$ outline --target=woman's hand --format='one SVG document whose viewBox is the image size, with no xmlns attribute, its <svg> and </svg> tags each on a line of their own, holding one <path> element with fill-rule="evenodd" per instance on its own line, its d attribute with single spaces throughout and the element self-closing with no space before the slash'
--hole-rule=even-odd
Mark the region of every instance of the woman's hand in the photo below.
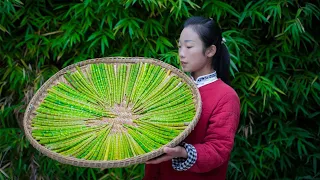
<svg viewBox="0 0 320 180">
<path fill-rule="evenodd" d="M 188 155 L 184 147 L 178 146 L 173 148 L 165 147 L 164 148 L 164 152 L 165 154 L 161 156 L 151 160 L 147 161 L 146 164 L 158 164 L 165 161 L 171 160 L 171 159 L 179 157 L 188 158 Z"/>
</svg>

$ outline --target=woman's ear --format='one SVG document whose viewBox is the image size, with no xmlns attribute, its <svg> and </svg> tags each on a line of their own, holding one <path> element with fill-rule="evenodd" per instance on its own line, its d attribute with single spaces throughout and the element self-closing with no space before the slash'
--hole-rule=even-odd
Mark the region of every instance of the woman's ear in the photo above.
<svg viewBox="0 0 320 180">
<path fill-rule="evenodd" d="M 211 45 L 211 46 L 207 48 L 206 52 L 206 56 L 209 57 L 213 57 L 215 55 L 216 51 L 216 46 L 215 45 Z"/>
</svg>

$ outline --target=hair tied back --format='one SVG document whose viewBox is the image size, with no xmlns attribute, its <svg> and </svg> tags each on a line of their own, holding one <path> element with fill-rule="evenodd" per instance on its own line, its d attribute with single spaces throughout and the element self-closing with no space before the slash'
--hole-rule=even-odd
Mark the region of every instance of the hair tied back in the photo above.
<svg viewBox="0 0 320 180">
<path fill-rule="evenodd" d="M 223 36 L 222 39 L 221 44 L 225 44 L 226 42 L 226 40 Z"/>
</svg>

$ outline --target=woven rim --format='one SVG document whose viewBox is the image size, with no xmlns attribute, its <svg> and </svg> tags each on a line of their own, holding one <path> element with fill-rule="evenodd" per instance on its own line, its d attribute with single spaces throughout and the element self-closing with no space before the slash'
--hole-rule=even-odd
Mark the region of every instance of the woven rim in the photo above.
<svg viewBox="0 0 320 180">
<path fill-rule="evenodd" d="M 194 82 L 185 74 L 181 71 L 173 66 L 156 59 L 151 58 L 135 57 L 106 57 L 104 58 L 99 58 L 91 59 L 74 64 L 66 67 L 58 72 L 46 81 L 39 89 L 35 94 L 28 105 L 26 111 L 24 115 L 23 124 L 25 134 L 32 146 L 45 155 L 59 162 L 64 164 L 68 164 L 81 167 L 102 168 L 106 168 L 125 167 L 131 165 L 144 163 L 149 160 L 163 154 L 163 147 L 173 147 L 177 145 L 185 139 L 191 132 L 197 124 L 201 114 L 201 110 L 202 106 L 201 101 L 201 97 L 198 89 Z M 153 64 L 158 65 L 169 70 L 174 73 L 178 76 L 191 88 L 194 102 L 196 106 L 196 113 L 193 120 L 190 123 L 185 130 L 184 130 L 176 137 L 171 141 L 165 145 L 158 149 L 144 154 L 121 160 L 88 160 L 80 159 L 72 157 L 64 156 L 58 153 L 54 152 L 42 145 L 37 142 L 33 137 L 31 133 L 32 132 L 31 121 L 35 115 L 35 111 L 45 97 L 47 93 L 47 89 L 51 88 L 59 78 L 65 74 L 69 69 L 69 71 L 73 70 L 77 66 L 81 67 L 89 64 L 104 63 L 118 63 L 122 64 L 135 63 L 140 63 L 140 62 Z"/>
</svg>

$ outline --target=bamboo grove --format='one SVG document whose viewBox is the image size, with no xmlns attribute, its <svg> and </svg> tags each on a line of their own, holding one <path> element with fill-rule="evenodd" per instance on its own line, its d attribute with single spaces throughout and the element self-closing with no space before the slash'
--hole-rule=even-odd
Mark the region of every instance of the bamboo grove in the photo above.
<svg viewBox="0 0 320 180">
<path fill-rule="evenodd" d="M 199 15 L 213 18 L 218 21 L 223 30 L 223 35 L 231 55 L 231 67 L 232 87 L 238 92 L 241 102 L 241 120 L 234 147 L 229 164 L 228 179 L 315 179 L 320 177 L 320 136 L 320 82 L 319 78 L 320 56 L 319 46 L 320 34 L 320 1 L 279 0 L 230 1 L 192 0 L 123 0 L 119 1 L 87 0 L 80 1 L 24 0 L 1 0 L 0 5 L 0 125 L 0 179 L 34 178 L 103 179 L 142 179 L 145 166 L 139 165 L 127 168 L 101 169 L 80 168 L 61 164 L 42 155 L 30 146 L 21 130 L 21 123 L 26 106 L 31 98 L 43 83 L 61 69 L 71 64 L 88 59 L 111 56 L 140 56 L 156 58 L 178 67 L 177 42 L 184 20 L 193 15 Z M 52 90 L 54 92 L 68 90 L 62 85 Z M 121 92 L 112 100 L 117 101 L 121 100 Z M 97 86 L 97 94 L 101 88 Z M 139 89 L 147 88 L 142 85 Z"/>
</svg>

